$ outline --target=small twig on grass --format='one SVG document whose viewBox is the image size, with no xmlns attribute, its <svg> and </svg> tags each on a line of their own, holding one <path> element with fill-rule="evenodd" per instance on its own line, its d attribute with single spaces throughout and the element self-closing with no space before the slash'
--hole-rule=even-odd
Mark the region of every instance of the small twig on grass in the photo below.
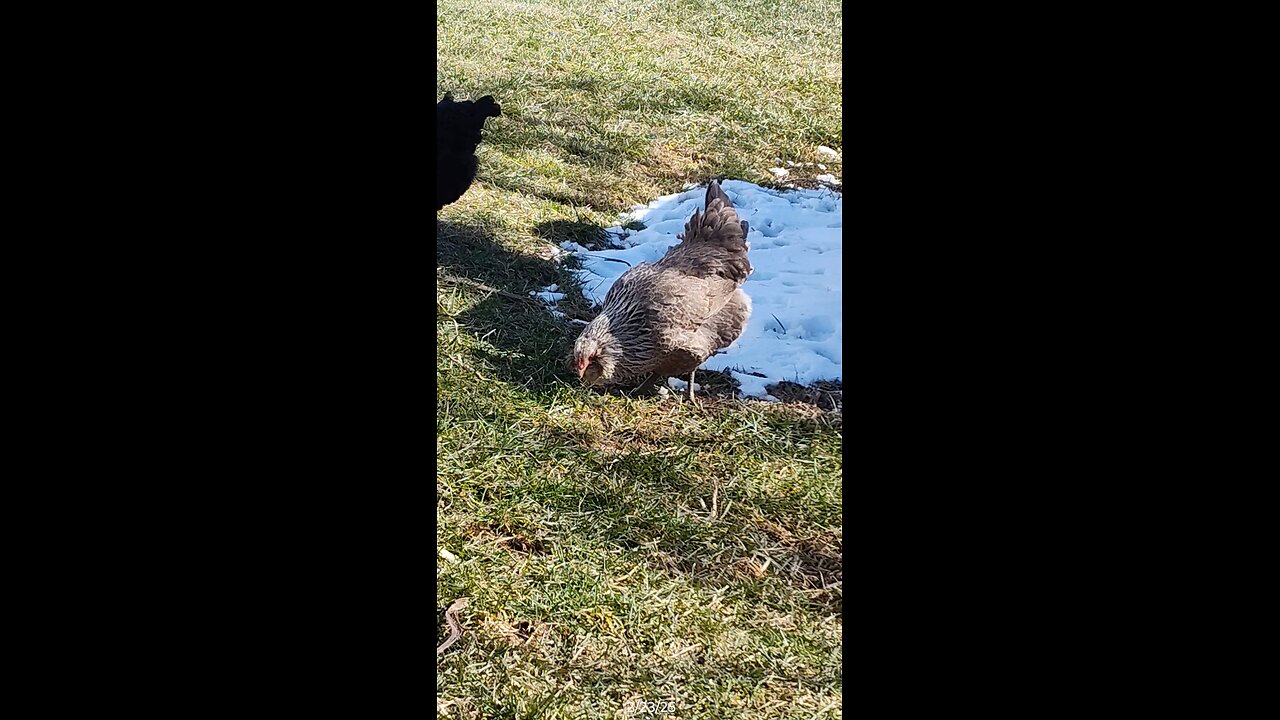
<svg viewBox="0 0 1280 720">
<path fill-rule="evenodd" d="M 633 267 L 630 263 L 624 260 L 620 259 L 600 257 L 593 257 L 593 259 L 612 262 L 616 262 L 625 264 L 629 267 Z"/>
<path fill-rule="evenodd" d="M 820 594 L 835 589 L 842 589 L 842 580 L 838 580 L 829 584 L 825 584 L 817 588 L 801 589 L 801 592 L 808 594 Z"/>
<path fill-rule="evenodd" d="M 443 280 L 448 283 L 461 284 L 467 285 L 482 290 L 494 293 L 505 297 L 537 303 L 532 297 L 515 294 L 472 280 L 444 274 L 438 270 L 437 281 Z"/>
</svg>

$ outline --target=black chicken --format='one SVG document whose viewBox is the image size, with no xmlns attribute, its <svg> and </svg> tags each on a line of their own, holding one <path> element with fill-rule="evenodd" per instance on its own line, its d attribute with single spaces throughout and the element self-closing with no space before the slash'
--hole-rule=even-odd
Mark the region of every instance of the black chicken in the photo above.
<svg viewBox="0 0 1280 720">
<path fill-rule="evenodd" d="M 437 211 L 461 197 L 475 179 L 478 162 L 474 152 L 481 141 L 481 132 L 487 118 L 501 116 L 501 108 L 489 94 L 476 101 L 454 101 L 451 94 L 447 93 L 437 105 Z"/>
</svg>

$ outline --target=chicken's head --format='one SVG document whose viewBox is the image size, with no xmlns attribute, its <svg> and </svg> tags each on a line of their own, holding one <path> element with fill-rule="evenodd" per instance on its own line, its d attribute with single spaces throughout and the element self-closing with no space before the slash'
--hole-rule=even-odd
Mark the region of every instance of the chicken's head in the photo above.
<svg viewBox="0 0 1280 720">
<path fill-rule="evenodd" d="M 571 366 L 585 385 L 593 385 L 603 381 L 607 381 L 612 377 L 615 361 L 615 351 L 613 338 L 608 332 L 607 320 L 602 316 L 588 325 L 576 341 Z"/>
<path fill-rule="evenodd" d="M 597 343 L 592 340 L 585 340 L 580 339 L 575 348 L 573 359 L 573 368 L 579 377 L 585 385 L 593 385 L 598 381 L 602 373 Z"/>
</svg>

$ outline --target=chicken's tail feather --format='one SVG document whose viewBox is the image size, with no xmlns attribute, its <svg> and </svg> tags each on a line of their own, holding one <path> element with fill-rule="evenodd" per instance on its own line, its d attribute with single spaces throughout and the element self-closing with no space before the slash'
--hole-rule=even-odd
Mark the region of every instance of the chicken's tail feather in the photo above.
<svg viewBox="0 0 1280 720">
<path fill-rule="evenodd" d="M 749 228 L 745 221 L 740 221 L 731 199 L 717 181 L 713 180 L 708 184 L 704 211 L 696 210 L 686 225 L 684 233 L 680 236 L 681 244 L 670 250 L 660 263 L 698 275 L 717 274 L 741 283 L 752 270 L 747 255 L 746 237 Z"/>
<path fill-rule="evenodd" d="M 724 207 L 733 208 L 732 201 L 716 180 L 712 179 L 708 185 L 705 201 L 705 207 L 710 208 L 714 200 L 721 200 Z"/>
</svg>

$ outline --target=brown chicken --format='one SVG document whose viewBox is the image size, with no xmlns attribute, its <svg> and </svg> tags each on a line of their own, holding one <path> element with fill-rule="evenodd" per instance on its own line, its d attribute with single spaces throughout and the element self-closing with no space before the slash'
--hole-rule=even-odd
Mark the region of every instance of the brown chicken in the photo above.
<svg viewBox="0 0 1280 720">
<path fill-rule="evenodd" d="M 688 399 L 692 400 L 695 369 L 717 351 L 730 345 L 740 336 L 751 313 L 751 299 L 739 288 L 752 271 L 747 255 L 748 222 L 740 220 L 728 196 L 713 179 L 707 189 L 704 212 L 696 210 L 676 244 L 656 264 L 640 264 L 624 273 L 606 294 L 601 312 L 583 331 L 575 343 L 573 364 L 581 380 L 587 385 L 614 384 L 649 376 L 689 375 Z"/>
</svg>

